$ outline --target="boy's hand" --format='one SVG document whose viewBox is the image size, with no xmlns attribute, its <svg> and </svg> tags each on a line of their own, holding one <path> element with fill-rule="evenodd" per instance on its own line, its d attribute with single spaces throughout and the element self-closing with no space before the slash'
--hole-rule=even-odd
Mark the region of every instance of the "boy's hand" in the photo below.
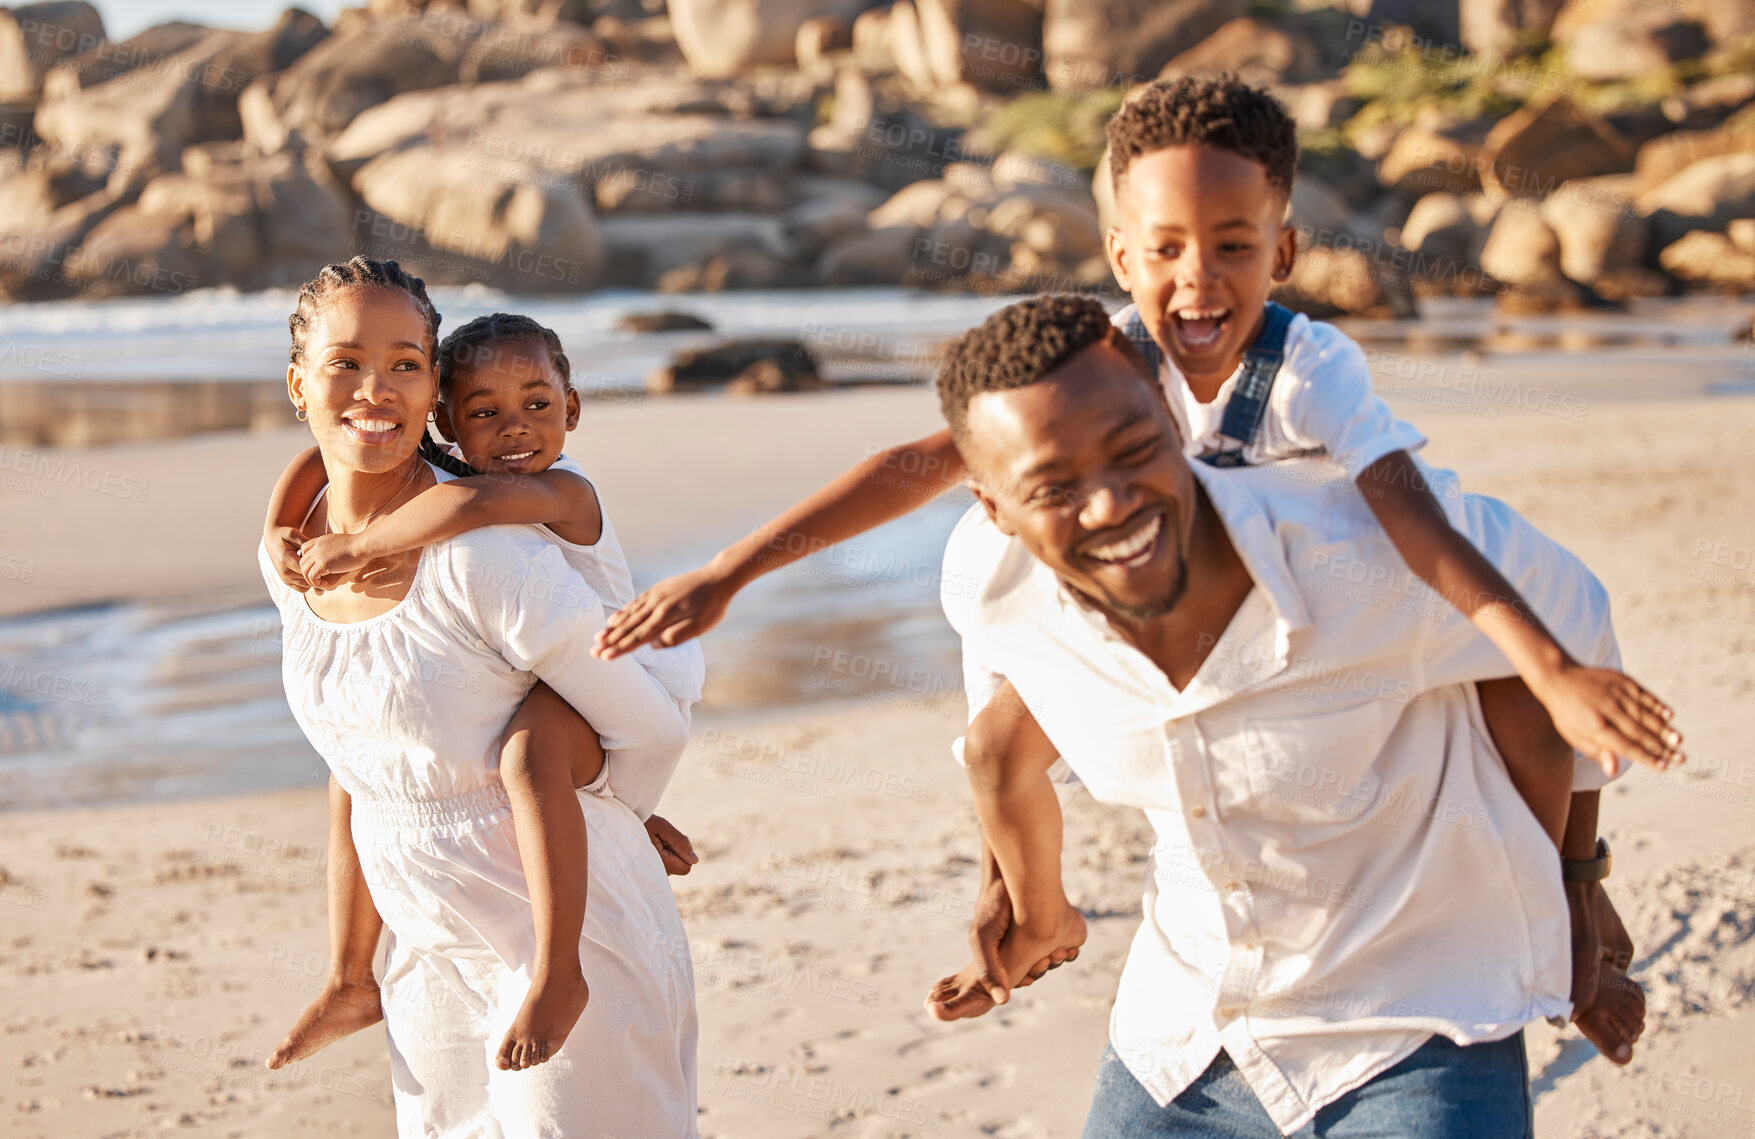
<svg viewBox="0 0 1755 1139">
<path fill-rule="evenodd" d="M 667 874 L 675 876 L 687 875 L 699 859 L 688 837 L 667 820 L 657 815 L 652 815 L 645 822 L 645 828 L 666 869 Z"/>
<path fill-rule="evenodd" d="M 612 659 L 654 641 L 670 647 L 700 636 L 721 622 L 736 589 L 710 566 L 668 578 L 648 588 L 627 605 L 610 616 L 604 628 L 598 631 L 592 653 L 603 659 Z"/>
<path fill-rule="evenodd" d="M 299 550 L 299 567 L 310 587 L 320 591 L 334 588 L 349 580 L 372 559 L 359 552 L 357 535 L 332 533 L 317 536 L 305 542 Z"/>
<path fill-rule="evenodd" d="M 1682 761 L 1680 733 L 1671 726 L 1672 710 L 1633 679 L 1614 670 L 1568 664 L 1529 686 L 1547 710 L 1557 731 L 1575 749 L 1600 763 L 1606 773 L 1615 774 L 1617 755 L 1624 755 L 1662 770 Z"/>
<path fill-rule="evenodd" d="M 268 552 L 279 575 L 289 587 L 302 593 L 309 589 L 309 583 L 300 566 L 298 549 L 305 543 L 303 533 L 294 527 L 275 526 L 269 528 L 265 535 Z"/>
</svg>

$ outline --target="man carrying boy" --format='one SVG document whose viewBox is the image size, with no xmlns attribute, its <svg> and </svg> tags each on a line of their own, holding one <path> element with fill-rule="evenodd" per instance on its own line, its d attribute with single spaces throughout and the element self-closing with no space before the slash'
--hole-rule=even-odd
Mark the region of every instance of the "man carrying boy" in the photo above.
<svg viewBox="0 0 1755 1139">
<path fill-rule="evenodd" d="M 1141 926 L 1124 969 L 1086 1136 L 1419 1135 L 1426 1139 L 1529 1136 L 1532 1112 L 1521 1026 L 1570 1012 L 1567 902 L 1555 846 L 1520 798 L 1487 734 L 1474 684 L 1509 673 L 1507 659 L 1450 605 L 1388 605 L 1331 586 L 1330 566 L 1397 564 L 1394 549 L 1355 488 L 1314 463 L 1291 479 L 1283 466 L 1221 470 L 1186 458 L 1162 388 L 1094 300 L 1046 296 L 1003 309 L 954 345 L 940 372 L 940 398 L 979 499 L 946 548 L 946 580 L 985 582 L 976 596 L 947 591 L 945 608 L 961 637 L 972 692 L 1010 681 L 1053 745 L 972 774 L 981 821 L 1010 889 L 1014 920 L 1001 961 L 1016 978 L 1083 926 L 1060 890 L 1058 801 L 1047 771 L 1057 752 L 1099 800 L 1143 808 L 1158 835 Z M 1605 592 L 1578 560 L 1497 501 L 1465 495 L 1446 502 L 1447 516 L 1517 588 L 1573 655 L 1604 668 L 1618 663 Z M 1596 858 L 1594 822 L 1572 819 L 1563 855 L 1585 868 Z"/>
</svg>

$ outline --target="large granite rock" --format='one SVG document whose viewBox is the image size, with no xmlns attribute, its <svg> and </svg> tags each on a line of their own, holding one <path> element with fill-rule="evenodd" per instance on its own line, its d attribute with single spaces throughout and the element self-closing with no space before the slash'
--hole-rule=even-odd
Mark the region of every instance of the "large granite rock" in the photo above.
<svg viewBox="0 0 1755 1139">
<path fill-rule="evenodd" d="M 1425 262 L 1472 263 L 1478 258 L 1487 231 L 1470 208 L 1470 198 L 1455 193 L 1442 191 L 1427 194 L 1419 199 L 1400 228 L 1399 245 L 1421 255 Z"/>
<path fill-rule="evenodd" d="M 1576 76 L 1595 81 L 1627 80 L 1663 71 L 1678 61 L 1698 58 L 1711 46 L 1704 26 L 1697 21 L 1677 18 L 1667 12 L 1654 11 L 1636 21 L 1596 20 L 1577 27 L 1566 42 L 1568 67 Z"/>
<path fill-rule="evenodd" d="M 1043 30 L 1046 81 L 1056 90 L 1093 90 L 1156 78 L 1170 60 L 1200 43 L 1230 21 L 1249 15 L 1245 0 L 1046 0 Z"/>
<path fill-rule="evenodd" d="M 354 177 L 354 187 L 369 215 L 356 220 L 361 251 L 375 257 L 394 256 L 413 265 L 430 280 L 461 283 L 477 281 L 518 293 L 572 292 L 595 288 L 605 265 L 606 245 L 586 196 L 576 184 L 539 176 L 531 167 L 506 158 L 488 157 L 465 146 L 442 145 L 401 150 L 368 162 Z"/>
<path fill-rule="evenodd" d="M 95 6 L 82 0 L 61 0 L 57 2 L 32 4 L 10 9 L 0 8 L 0 103 L 33 101 L 40 91 L 44 77 L 57 63 L 97 47 L 105 38 L 104 24 Z"/>
<path fill-rule="evenodd" d="M 1541 40 L 1547 38 L 1564 0 L 1461 0 L 1458 4 L 1458 28 L 1460 41 L 1470 52 L 1506 56 L 1533 40 Z"/>
<path fill-rule="evenodd" d="M 70 274 L 87 295 L 175 293 L 202 285 L 227 283 L 249 288 L 296 286 L 327 262 L 347 257 L 354 251 L 349 202 L 325 172 L 290 154 L 252 155 L 236 144 L 216 144 L 187 151 L 182 169 L 151 179 L 134 202 L 111 212 L 90 230 L 67 260 Z"/>
<path fill-rule="evenodd" d="M 1643 189 L 1653 188 L 1688 166 L 1707 158 L 1730 154 L 1755 152 L 1755 115 L 1742 115 L 1730 122 L 1710 130 L 1671 132 L 1652 139 L 1640 147 L 1636 157 L 1635 170 Z"/>
<path fill-rule="evenodd" d="M 914 6 L 921 43 L 919 55 L 935 85 L 948 86 L 964 83 L 990 91 L 1009 92 L 1042 86 L 1042 4 L 1024 0 L 916 0 Z"/>
<path fill-rule="evenodd" d="M 1632 171 L 1635 148 L 1600 117 L 1582 109 L 1563 95 L 1553 95 L 1529 104 L 1497 123 L 1487 136 L 1478 156 L 1482 186 L 1490 193 L 1512 197 L 1543 197 L 1569 179 Z"/>
<path fill-rule="evenodd" d="M 1636 208 L 1640 179 L 1635 175 L 1609 175 L 1568 181 L 1542 202 L 1541 217 L 1555 234 L 1560 247 L 1560 267 L 1568 278 L 1589 284 L 1610 272 L 1636 267 L 1645 261 L 1650 229 L 1649 221 Z"/>
<path fill-rule="evenodd" d="M 1323 71 L 1318 47 L 1306 34 L 1254 16 L 1228 21 L 1200 42 L 1176 55 L 1163 69 L 1161 76 L 1236 74 L 1247 83 L 1262 87 L 1307 83 L 1319 79 Z"/>
<path fill-rule="evenodd" d="M 1378 162 L 1378 180 L 1382 186 L 1410 200 L 1431 192 L 1474 193 L 1481 189 L 1480 145 L 1463 137 L 1426 128 L 1409 127 L 1398 134 L 1389 151 Z"/>
<path fill-rule="evenodd" d="M 1533 202 L 1510 202 L 1500 211 L 1489 233 L 1480 255 L 1480 267 L 1495 280 L 1514 289 L 1530 289 L 1559 283 L 1563 277 L 1560 261 L 1560 242 L 1553 229 L 1543 220 L 1538 204 Z"/>
<path fill-rule="evenodd" d="M 1692 230 L 1723 231 L 1733 219 L 1755 217 L 1755 151 L 1706 158 L 1683 169 L 1639 198 L 1638 210 L 1651 219 L 1653 247 L 1663 250 Z"/>
<path fill-rule="evenodd" d="M 1357 248 L 1316 247 L 1299 252 L 1289 281 L 1276 287 L 1271 296 L 1287 306 L 1318 319 L 1345 314 L 1364 314 L 1399 317 L 1414 316 L 1417 310 L 1409 281 Z"/>
<path fill-rule="evenodd" d="M 1739 246 L 1726 234 L 1694 230 L 1662 249 L 1658 260 L 1663 269 L 1685 282 L 1744 291 L 1755 289 L 1755 253 Z"/>
<path fill-rule="evenodd" d="M 867 4 L 854 0 L 669 0 L 668 11 L 676 40 L 691 71 L 700 78 L 731 78 L 760 65 L 794 63 L 798 28 L 807 20 L 824 16 L 851 24 L 854 18 Z"/>
<path fill-rule="evenodd" d="M 364 111 L 405 92 L 456 84 L 465 58 L 475 38 L 462 30 L 474 26 L 468 21 L 385 21 L 370 23 L 351 32 L 338 31 L 283 72 L 273 84 L 272 100 L 283 122 L 315 139 L 341 132 Z"/>
</svg>

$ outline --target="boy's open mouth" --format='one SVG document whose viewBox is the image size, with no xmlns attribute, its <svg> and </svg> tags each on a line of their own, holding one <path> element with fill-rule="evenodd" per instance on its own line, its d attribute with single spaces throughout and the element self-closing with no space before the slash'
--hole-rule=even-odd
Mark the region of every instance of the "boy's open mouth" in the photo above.
<svg viewBox="0 0 1755 1139">
<path fill-rule="evenodd" d="M 1174 309 L 1170 314 L 1170 325 L 1174 335 L 1186 351 L 1197 353 L 1211 350 L 1218 345 L 1224 334 L 1231 314 L 1228 308 L 1191 308 Z"/>
</svg>

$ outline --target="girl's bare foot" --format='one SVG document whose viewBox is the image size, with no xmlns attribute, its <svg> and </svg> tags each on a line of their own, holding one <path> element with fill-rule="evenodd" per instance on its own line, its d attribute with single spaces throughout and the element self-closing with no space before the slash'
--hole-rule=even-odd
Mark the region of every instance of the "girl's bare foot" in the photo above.
<svg viewBox="0 0 1755 1139">
<path fill-rule="evenodd" d="M 264 1062 L 269 1069 L 277 1069 L 311 1055 L 337 1040 L 381 1021 L 383 1017 L 379 986 L 374 982 L 361 984 L 331 984 L 322 991 L 303 1012 L 293 1028 Z"/>
<path fill-rule="evenodd" d="M 589 995 L 588 985 L 581 975 L 574 973 L 567 976 L 544 973 L 534 981 L 499 1050 L 497 1064 L 501 1070 L 523 1070 L 548 1061 L 556 1055 L 587 1006 Z"/>
</svg>

